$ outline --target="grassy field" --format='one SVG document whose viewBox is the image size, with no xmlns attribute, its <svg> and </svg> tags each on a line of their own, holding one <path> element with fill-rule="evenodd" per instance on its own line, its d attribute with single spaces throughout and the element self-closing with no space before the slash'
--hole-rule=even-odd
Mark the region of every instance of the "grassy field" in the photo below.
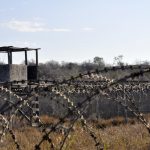
<svg viewBox="0 0 150 150">
<path fill-rule="evenodd" d="M 149 150 L 150 148 L 150 135 L 144 126 L 138 122 L 134 119 L 130 119 L 128 123 L 126 125 L 124 119 L 119 117 L 114 119 L 104 120 L 94 121 L 90 121 L 89 125 L 93 126 L 93 130 L 95 131 L 98 138 L 101 139 L 104 145 L 104 149 L 107 150 Z M 64 147 L 64 150 L 93 150 L 95 149 L 94 142 L 92 141 L 90 136 L 84 131 L 79 122 L 78 121 L 75 125 L 74 131 L 72 131 L 67 140 Z M 38 143 L 42 137 L 42 133 L 38 129 L 31 127 L 27 126 L 19 127 L 16 129 L 14 129 L 17 139 L 20 145 L 23 150 L 32 150 L 34 149 L 34 145 Z M 8 133 L 4 139 L 4 142 L 0 144 L 0 150 L 14 150 L 16 149 L 14 143 L 9 134 Z M 63 136 L 58 133 L 54 133 L 51 135 L 57 150 L 57 146 L 61 141 L 62 137 Z M 43 122 L 44 122 L 48 124 L 52 122 L 57 122 L 57 119 L 52 118 L 46 116 L 42 117 Z M 48 142 L 44 142 L 41 146 L 41 150 L 49 150 L 50 148 Z"/>
</svg>

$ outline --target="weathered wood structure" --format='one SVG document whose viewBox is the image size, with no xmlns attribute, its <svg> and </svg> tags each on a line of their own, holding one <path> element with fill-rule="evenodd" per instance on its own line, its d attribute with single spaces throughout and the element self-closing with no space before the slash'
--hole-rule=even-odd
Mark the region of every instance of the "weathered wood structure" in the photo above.
<svg viewBox="0 0 150 150">
<path fill-rule="evenodd" d="M 28 81 L 35 81 L 35 83 L 38 79 L 38 52 L 39 48 L 34 49 L 30 48 L 21 48 L 10 46 L 3 46 L 5 47 L 0 47 L 0 54 L 2 53 L 6 53 L 8 57 L 8 63 L 6 64 L 0 64 L 0 83 L 6 87 L 14 92 L 18 90 L 15 89 L 20 89 L 25 87 L 29 90 L 26 91 L 30 91 L 31 85 L 28 85 Z M 37 126 L 38 124 L 36 121 L 38 120 L 39 114 L 39 103 L 38 98 L 37 96 L 34 103 L 34 99 L 32 102 L 32 110 L 33 108 L 32 115 L 31 119 L 32 121 L 32 126 Z M 13 53 L 18 53 L 20 52 L 24 52 L 25 64 L 13 64 Z M 35 64 L 30 65 L 28 62 L 28 52 L 31 51 L 35 51 L 35 56 L 36 56 L 35 60 Z M 29 93 L 16 93 L 20 96 L 24 96 L 28 94 Z M 9 96 L 10 101 L 11 100 L 11 96 Z M 4 106 L 6 106 L 5 104 Z M 17 82 L 14 82 L 15 81 Z M 22 81 L 24 82 L 21 82 Z"/>
<path fill-rule="evenodd" d="M 0 67 L 0 82 L 12 81 L 17 80 L 15 81 L 24 80 L 37 80 L 38 76 L 38 52 L 39 48 L 35 49 L 27 48 L 20 48 L 11 46 L 7 46 L 5 47 L 0 47 L 0 53 L 7 53 L 8 57 L 8 64 L 1 64 Z M 13 64 L 13 60 L 12 55 L 13 53 L 17 53 L 20 52 L 24 52 L 25 58 L 25 63 L 26 64 L 22 65 Z M 28 62 L 28 51 L 35 51 L 36 57 L 35 65 L 29 65 Z"/>
</svg>

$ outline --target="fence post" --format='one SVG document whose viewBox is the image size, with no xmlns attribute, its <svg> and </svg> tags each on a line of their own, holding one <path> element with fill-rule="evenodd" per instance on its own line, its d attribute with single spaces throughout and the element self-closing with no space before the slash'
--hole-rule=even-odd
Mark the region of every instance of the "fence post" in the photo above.
<svg viewBox="0 0 150 150">
<path fill-rule="evenodd" d="M 32 126 L 34 127 L 38 127 L 39 125 L 39 97 L 37 96 L 36 95 L 35 100 L 32 101 L 32 110 L 33 108 L 32 117 Z"/>
<path fill-rule="evenodd" d="M 127 101 L 125 93 L 125 88 L 123 83 L 123 98 L 125 102 L 125 105 L 127 105 Z M 128 123 L 128 118 L 127 109 L 125 107 L 124 111 L 125 115 L 125 123 Z"/>
</svg>

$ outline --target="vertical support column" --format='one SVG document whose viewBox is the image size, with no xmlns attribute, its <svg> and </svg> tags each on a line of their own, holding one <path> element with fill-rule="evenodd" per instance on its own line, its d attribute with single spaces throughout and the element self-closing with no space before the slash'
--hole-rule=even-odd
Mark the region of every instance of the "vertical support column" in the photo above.
<svg viewBox="0 0 150 150">
<path fill-rule="evenodd" d="M 34 127 L 38 127 L 39 125 L 39 100 L 37 95 L 35 99 L 35 100 L 32 101 L 32 107 L 33 111 L 32 116 L 32 126 Z"/>
<path fill-rule="evenodd" d="M 8 54 L 8 64 L 12 64 L 12 52 L 9 51 Z"/>
<path fill-rule="evenodd" d="M 10 64 L 10 54 L 11 53 L 7 52 L 8 58 L 8 64 Z"/>
<path fill-rule="evenodd" d="M 10 64 L 12 64 L 12 52 L 10 52 Z"/>
<path fill-rule="evenodd" d="M 28 65 L 28 60 L 27 55 L 27 51 L 25 51 L 25 65 Z"/>
<path fill-rule="evenodd" d="M 36 65 L 38 68 L 38 49 L 36 49 Z"/>
<path fill-rule="evenodd" d="M 123 98 L 125 102 L 125 105 L 127 105 L 127 101 L 125 93 L 125 88 L 123 83 Z M 124 109 L 125 117 L 125 123 L 128 123 L 128 114 L 126 113 L 128 113 L 126 108 Z"/>
<path fill-rule="evenodd" d="M 38 80 L 38 62 L 39 64 L 38 59 L 38 49 L 36 49 L 36 80 Z"/>
<path fill-rule="evenodd" d="M 142 111 L 140 106 L 142 106 L 142 90 L 139 91 L 139 98 L 138 103 L 137 107 L 138 105 L 138 110 L 141 111 Z"/>
<path fill-rule="evenodd" d="M 9 128 L 12 129 L 13 127 L 13 116 L 12 118 L 10 117 L 12 113 L 14 110 L 14 109 L 13 107 L 11 111 L 10 109 L 9 115 L 10 119 L 9 117 Z M 10 92 L 12 87 L 12 86 L 11 82 L 10 85 L 8 82 L 8 88 Z M 12 101 L 12 97 L 10 93 L 9 94 L 9 101 Z M 11 106 L 11 104 L 7 104 L 10 106 Z"/>
</svg>

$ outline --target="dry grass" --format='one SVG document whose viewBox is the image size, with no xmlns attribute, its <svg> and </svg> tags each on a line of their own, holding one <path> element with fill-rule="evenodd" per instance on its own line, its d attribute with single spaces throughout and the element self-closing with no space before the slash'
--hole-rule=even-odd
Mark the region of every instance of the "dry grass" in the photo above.
<svg viewBox="0 0 150 150">
<path fill-rule="evenodd" d="M 150 148 L 150 136 L 148 132 L 143 125 L 138 123 L 131 119 L 128 124 L 125 124 L 123 118 L 114 118 L 116 119 L 102 120 L 101 120 L 97 122 L 90 122 L 90 125 L 93 125 L 96 133 L 99 139 L 101 138 L 104 144 L 105 148 L 105 150 L 149 150 Z M 95 147 L 93 141 L 92 141 L 90 136 L 83 130 L 79 122 L 75 125 L 75 131 L 72 131 L 69 139 L 67 139 L 64 149 L 67 150 L 91 150 L 95 149 Z M 22 127 L 14 130 L 18 141 L 21 146 L 22 150 L 32 150 L 34 149 L 34 145 L 38 143 L 42 137 L 42 133 L 38 129 L 27 126 L 26 127 Z M 15 146 L 9 134 L 5 137 L 5 142 L 0 144 L 0 150 L 15 150 Z M 56 145 L 61 141 L 62 136 L 57 133 L 53 133 L 51 137 Z M 51 117 L 43 116 L 42 121 L 48 124 L 56 122 L 58 120 Z M 48 142 L 44 142 L 41 146 L 41 149 L 45 150 L 49 150 L 50 148 Z M 99 126 L 106 126 L 103 128 L 99 128 Z"/>
</svg>

